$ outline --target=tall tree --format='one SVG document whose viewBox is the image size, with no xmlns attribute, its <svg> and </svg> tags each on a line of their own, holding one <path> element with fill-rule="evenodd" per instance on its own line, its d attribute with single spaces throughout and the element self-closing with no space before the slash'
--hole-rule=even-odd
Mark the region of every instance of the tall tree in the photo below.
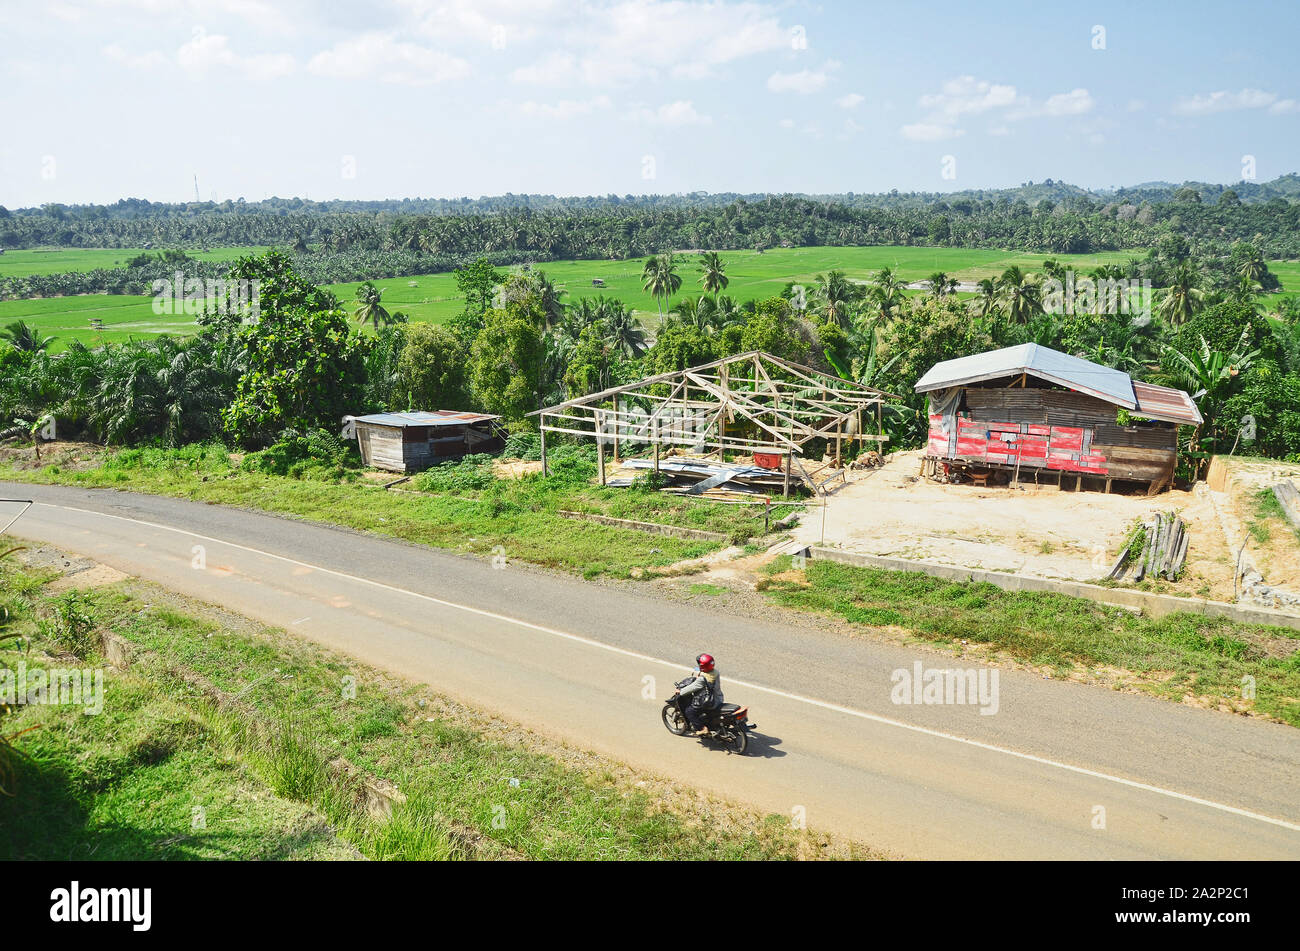
<svg viewBox="0 0 1300 951">
<path fill-rule="evenodd" d="M 713 295 L 716 300 L 721 291 L 725 290 L 729 283 L 729 279 L 725 273 L 725 265 L 717 252 L 702 252 L 700 256 L 701 264 L 700 270 L 701 276 L 701 286 L 705 293 Z"/>
</svg>

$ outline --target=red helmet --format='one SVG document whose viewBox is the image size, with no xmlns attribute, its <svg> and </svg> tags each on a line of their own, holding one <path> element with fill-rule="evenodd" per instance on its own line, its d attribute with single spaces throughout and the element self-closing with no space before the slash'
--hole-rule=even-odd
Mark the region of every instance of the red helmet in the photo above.
<svg viewBox="0 0 1300 951">
<path fill-rule="evenodd" d="M 713 670 L 715 665 L 714 659 L 710 654 L 702 653 L 696 659 L 697 665 L 701 671 L 708 672 Z"/>
</svg>

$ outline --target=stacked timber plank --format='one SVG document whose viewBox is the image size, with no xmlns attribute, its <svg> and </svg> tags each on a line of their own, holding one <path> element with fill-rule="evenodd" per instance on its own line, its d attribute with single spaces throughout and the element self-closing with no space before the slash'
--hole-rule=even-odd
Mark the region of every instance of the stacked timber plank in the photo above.
<svg viewBox="0 0 1300 951">
<path fill-rule="evenodd" d="M 1107 576 L 1112 580 L 1119 580 L 1132 568 L 1132 581 L 1140 581 L 1147 577 L 1162 577 L 1173 582 L 1177 580 L 1185 565 L 1189 542 L 1186 523 L 1177 515 L 1157 513 L 1154 519 L 1134 531 L 1129 537 Z"/>
</svg>

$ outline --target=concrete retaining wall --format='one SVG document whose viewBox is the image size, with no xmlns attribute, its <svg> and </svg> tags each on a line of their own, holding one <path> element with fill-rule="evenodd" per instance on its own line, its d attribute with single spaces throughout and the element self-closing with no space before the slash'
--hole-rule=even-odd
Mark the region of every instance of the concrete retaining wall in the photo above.
<svg viewBox="0 0 1300 951">
<path fill-rule="evenodd" d="M 1300 616 L 1270 609 L 1200 599 L 1158 594 L 1127 588 L 1112 588 L 1088 583 L 949 566 L 899 558 L 854 553 L 812 546 L 808 551 L 812 557 L 856 566 L 898 571 L 919 572 L 933 577 L 960 582 L 986 582 L 1007 591 L 1042 591 L 1083 598 L 1114 606 L 1138 610 L 1152 618 L 1182 611 L 1214 617 L 1224 617 L 1239 623 L 1281 626 L 1300 630 Z"/>
</svg>

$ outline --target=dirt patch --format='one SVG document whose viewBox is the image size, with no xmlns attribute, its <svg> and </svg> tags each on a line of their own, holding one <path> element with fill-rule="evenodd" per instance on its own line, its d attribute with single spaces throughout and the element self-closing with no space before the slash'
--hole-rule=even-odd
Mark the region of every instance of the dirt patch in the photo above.
<svg viewBox="0 0 1300 951">
<path fill-rule="evenodd" d="M 56 579 L 46 586 L 46 590 L 50 592 L 59 592 L 75 588 L 87 588 L 100 587 L 126 580 L 129 576 L 109 566 L 95 563 L 93 566 L 68 574 Z"/>
<path fill-rule="evenodd" d="M 40 443 L 40 459 L 36 458 L 36 452 L 29 441 L 12 439 L 0 445 L 0 463 L 22 470 L 40 469 L 49 466 L 56 466 L 65 471 L 82 471 L 97 467 L 108 450 L 93 443 L 57 440 Z"/>
<path fill-rule="evenodd" d="M 1152 497 L 1090 491 L 1077 492 L 1027 481 L 1018 486 L 983 487 L 943 484 L 918 477 L 921 451 L 892 453 L 883 469 L 848 473 L 848 482 L 826 498 L 825 528 L 821 512 L 810 509 L 795 533 L 796 540 L 809 545 L 823 544 L 844 550 L 980 569 L 1092 582 L 1107 574 L 1135 522 L 1154 517 L 1156 511 L 1179 514 L 1189 526 L 1190 540 L 1187 570 L 1178 585 L 1178 592 L 1231 600 L 1232 580 L 1231 557 L 1211 501 L 1191 491 L 1174 490 Z"/>
<path fill-rule="evenodd" d="M 495 477 L 499 479 L 517 479 L 527 475 L 540 474 L 542 470 L 542 465 L 540 461 L 527 461 L 520 459 L 496 459 L 492 465 L 492 470 Z"/>
</svg>

